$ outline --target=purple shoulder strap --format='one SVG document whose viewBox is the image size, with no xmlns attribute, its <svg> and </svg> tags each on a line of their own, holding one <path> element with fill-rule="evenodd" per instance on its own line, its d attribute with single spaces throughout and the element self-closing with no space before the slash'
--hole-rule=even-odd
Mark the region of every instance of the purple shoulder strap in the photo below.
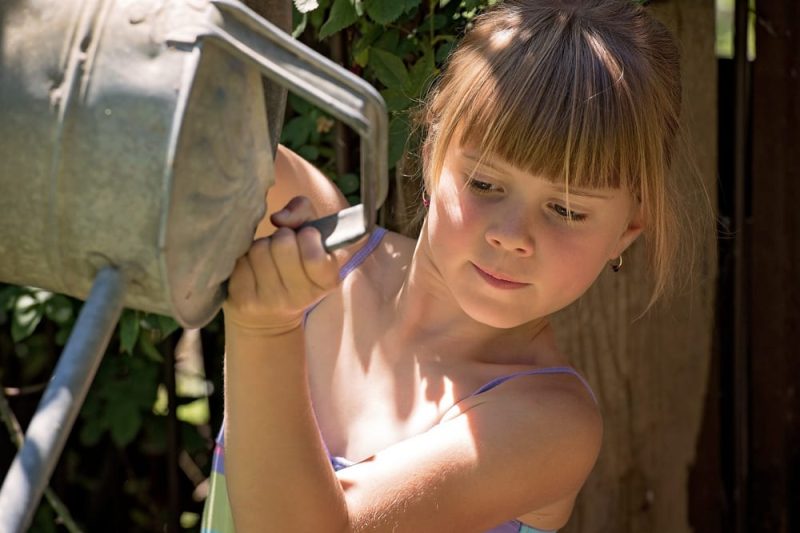
<svg viewBox="0 0 800 533">
<path fill-rule="evenodd" d="M 571 374 L 579 379 L 589 392 L 596 403 L 598 403 L 597 398 L 591 387 L 584 377 L 579 374 L 574 368 L 566 366 L 558 366 L 556 367 L 547 367 L 522 371 L 499 377 L 487 383 L 471 394 L 470 396 L 474 396 L 487 391 L 509 380 L 519 376 L 546 374 L 555 374 L 564 373 Z"/>
<path fill-rule="evenodd" d="M 377 248 L 387 231 L 386 229 L 376 226 L 365 244 L 340 268 L 339 275 L 340 281 L 347 277 L 350 273 L 363 263 L 366 258 Z M 320 300 L 308 308 L 304 313 L 303 324 L 305 326 L 308 316 L 322 300 Z"/>
<path fill-rule="evenodd" d="M 340 270 L 339 275 L 340 280 L 342 280 L 354 270 L 363 263 L 363 262 L 375 249 L 379 244 L 386 233 L 388 231 L 381 227 L 376 227 L 370 235 L 367 242 L 350 258 Z"/>
</svg>

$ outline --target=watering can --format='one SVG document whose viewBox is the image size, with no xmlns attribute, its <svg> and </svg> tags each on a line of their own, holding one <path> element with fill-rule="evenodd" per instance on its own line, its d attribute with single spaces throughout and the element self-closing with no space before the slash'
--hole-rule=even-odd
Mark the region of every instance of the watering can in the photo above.
<svg viewBox="0 0 800 533">
<path fill-rule="evenodd" d="M 87 300 L 0 493 L 0 532 L 24 530 L 55 465 L 123 306 L 172 316 L 184 327 L 201 327 L 217 314 L 225 295 L 225 284 L 237 258 L 247 251 L 264 212 L 265 192 L 274 179 L 272 154 L 281 108 L 265 109 L 262 77 L 305 98 L 353 128 L 361 138 L 362 203 L 313 224 L 319 227 L 328 250 L 356 241 L 371 230 L 387 189 L 387 117 L 382 99 L 372 86 L 296 41 L 236 0 L 1 0 L 0 5 L 0 282 L 34 286 Z"/>
</svg>

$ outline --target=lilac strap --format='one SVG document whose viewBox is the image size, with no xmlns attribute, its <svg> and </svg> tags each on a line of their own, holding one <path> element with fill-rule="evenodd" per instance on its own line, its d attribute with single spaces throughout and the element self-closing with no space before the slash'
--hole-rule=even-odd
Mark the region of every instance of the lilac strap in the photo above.
<svg viewBox="0 0 800 533">
<path fill-rule="evenodd" d="M 375 249 L 381 241 L 387 230 L 381 227 L 376 227 L 370 235 L 367 243 L 356 252 L 339 271 L 339 279 L 342 280 L 360 265 Z"/>
<path fill-rule="evenodd" d="M 487 391 L 499 385 L 504 382 L 516 377 L 526 375 L 549 374 L 554 374 L 565 373 L 573 375 L 579 379 L 589 392 L 596 403 L 598 403 L 596 396 L 588 382 L 576 370 L 571 367 L 565 366 L 557 366 L 555 367 L 547 367 L 522 371 L 499 377 L 487 383 L 471 394 L 470 397 Z"/>
<path fill-rule="evenodd" d="M 375 249 L 381 241 L 387 230 L 381 227 L 376 227 L 370 235 L 367 242 L 342 266 L 339 272 L 339 280 L 342 281 L 366 259 Z M 320 300 L 308 308 L 304 313 L 303 324 L 304 328 L 310 314 L 322 300 Z"/>
</svg>

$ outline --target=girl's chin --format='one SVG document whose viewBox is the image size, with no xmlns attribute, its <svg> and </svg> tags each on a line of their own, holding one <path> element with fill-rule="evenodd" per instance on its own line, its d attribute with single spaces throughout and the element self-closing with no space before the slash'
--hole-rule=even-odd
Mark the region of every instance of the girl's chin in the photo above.
<svg viewBox="0 0 800 533">
<path fill-rule="evenodd" d="M 529 312 L 525 313 L 513 313 L 508 307 L 499 310 L 500 304 L 496 304 L 493 306 L 486 305 L 482 306 L 477 305 L 471 306 L 466 306 L 462 305 L 462 309 L 472 320 L 490 327 L 498 329 L 510 329 L 521 326 L 540 317 L 534 316 Z"/>
</svg>

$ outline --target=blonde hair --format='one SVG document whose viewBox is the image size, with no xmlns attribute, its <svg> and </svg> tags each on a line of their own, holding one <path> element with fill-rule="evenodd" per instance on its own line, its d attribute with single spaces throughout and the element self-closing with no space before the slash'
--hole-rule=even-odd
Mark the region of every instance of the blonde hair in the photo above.
<svg viewBox="0 0 800 533">
<path fill-rule="evenodd" d="M 681 96 L 679 51 L 669 31 L 631 0 L 507 0 L 483 12 L 450 56 L 443 73 L 431 89 L 427 103 L 418 115 L 424 135 L 423 152 L 424 183 L 434 191 L 451 141 L 478 147 L 482 157 L 497 156 L 518 168 L 565 184 L 568 196 L 570 187 L 628 189 L 640 202 L 646 226 L 644 234 L 654 281 L 649 308 L 669 287 L 678 247 L 678 200 L 674 185 L 668 175 L 679 127 Z"/>
</svg>

